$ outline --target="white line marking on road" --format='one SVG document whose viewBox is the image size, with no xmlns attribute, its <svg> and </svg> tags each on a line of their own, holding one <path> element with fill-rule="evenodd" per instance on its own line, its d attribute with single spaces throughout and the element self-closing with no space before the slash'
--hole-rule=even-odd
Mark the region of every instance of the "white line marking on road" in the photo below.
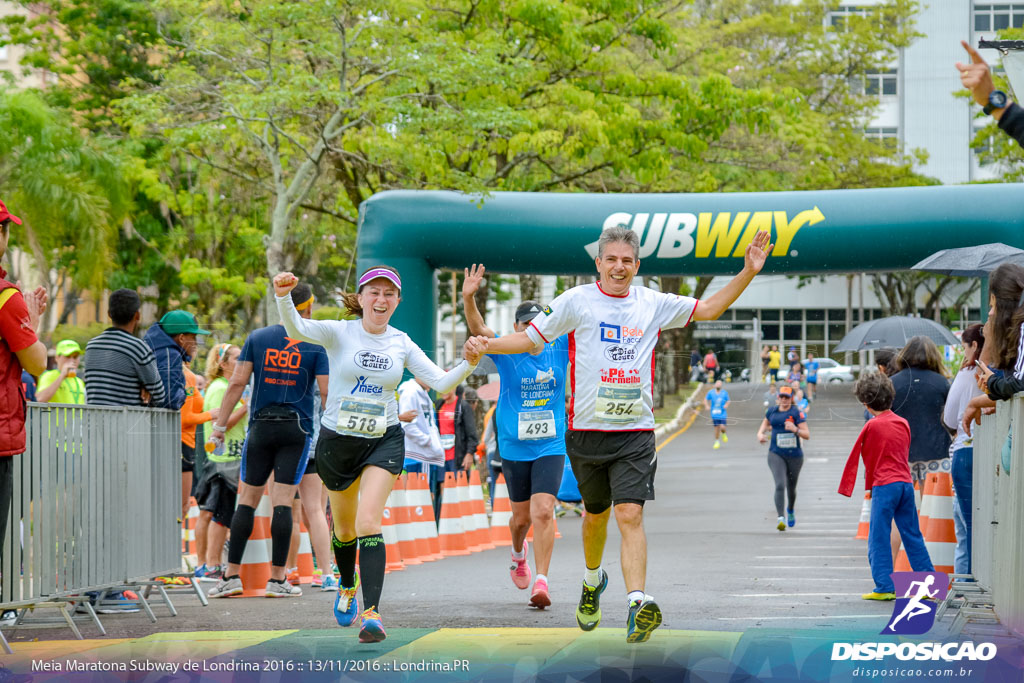
<svg viewBox="0 0 1024 683">
<path fill-rule="evenodd" d="M 860 596 L 862 593 L 846 593 L 825 592 L 821 593 L 761 593 L 727 594 L 728 597 L 749 597 L 753 598 L 776 597 L 796 597 L 829 596 Z"/>
<path fill-rule="evenodd" d="M 813 567 L 804 565 L 796 566 L 786 565 L 788 566 L 766 565 L 756 565 L 749 568 L 762 569 L 818 569 L 831 571 L 836 570 L 866 571 L 864 566 L 857 567 L 836 566 L 820 567 Z M 801 577 L 793 577 L 793 579 L 798 579 Z"/>
<path fill-rule="evenodd" d="M 889 617 L 878 615 L 823 615 L 821 616 L 782 616 L 760 617 L 719 617 L 718 620 L 733 621 L 749 620 L 753 621 L 798 619 L 803 620 L 811 619 L 824 620 L 869 619 L 885 620 Z"/>
<path fill-rule="evenodd" d="M 814 578 L 804 577 L 797 579 L 802 582 L 809 581 L 842 581 L 846 582 L 853 581 L 860 581 L 874 583 L 874 580 L 870 578 L 862 578 L 816 577 Z M 792 582 L 795 577 L 758 577 L 751 579 L 745 579 L 749 581 L 783 581 Z"/>
<path fill-rule="evenodd" d="M 766 556 L 755 556 L 755 559 L 767 560 L 778 559 L 840 559 L 863 558 L 863 555 L 770 555 Z"/>
</svg>

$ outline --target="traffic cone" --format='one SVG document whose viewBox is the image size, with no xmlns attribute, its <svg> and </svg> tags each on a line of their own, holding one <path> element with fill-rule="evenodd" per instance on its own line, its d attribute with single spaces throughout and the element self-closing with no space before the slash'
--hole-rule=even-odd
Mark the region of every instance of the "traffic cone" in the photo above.
<svg viewBox="0 0 1024 683">
<path fill-rule="evenodd" d="M 300 535 L 297 557 L 297 566 L 299 577 L 299 583 L 304 585 L 312 583 L 314 568 L 313 557 L 309 532 L 300 519 L 299 523 Z"/>
<path fill-rule="evenodd" d="M 386 551 L 386 573 L 393 571 L 400 571 L 404 569 L 404 564 L 399 547 L 398 538 L 395 522 L 393 490 L 388 497 L 382 518 L 382 535 L 384 540 Z"/>
<path fill-rule="evenodd" d="M 954 497 L 953 496 L 951 474 L 946 470 L 928 476 L 935 479 L 931 494 L 931 502 L 927 527 L 924 537 L 929 554 L 936 571 L 952 574 L 954 570 L 954 558 L 956 546 L 955 527 L 953 516 Z"/>
<path fill-rule="evenodd" d="M 478 470 L 474 467 L 470 472 L 468 485 L 469 511 L 473 521 L 473 530 L 471 538 L 472 546 L 468 549 L 472 552 L 495 548 L 495 544 L 491 541 L 482 488 Z"/>
<path fill-rule="evenodd" d="M 407 475 L 401 475 L 396 480 L 392 495 L 395 500 L 395 518 L 399 550 L 405 565 L 417 565 L 423 562 L 417 555 L 414 530 L 408 504 Z"/>
<path fill-rule="evenodd" d="M 422 490 L 423 509 L 422 515 L 425 520 L 431 524 L 430 528 L 426 530 L 426 535 L 431 555 L 436 560 L 443 559 L 444 556 L 441 551 L 440 544 L 440 539 L 438 531 L 438 521 L 435 517 L 428 473 L 420 473 L 420 486 Z"/>
<path fill-rule="evenodd" d="M 866 491 L 862 505 L 862 509 L 860 515 L 860 519 L 855 539 L 862 540 L 866 540 L 869 536 L 871 503 L 870 492 Z"/>
<path fill-rule="evenodd" d="M 192 555 L 197 554 L 195 531 L 199 515 L 199 510 L 197 502 L 194 497 L 190 497 L 189 502 L 189 508 L 185 519 L 182 524 L 182 553 Z"/>
<path fill-rule="evenodd" d="M 264 597 L 266 585 L 271 577 L 271 535 L 270 530 L 272 511 L 271 499 L 266 487 L 255 512 L 253 530 L 247 542 L 243 555 L 239 574 L 243 585 L 242 597 Z"/>
<path fill-rule="evenodd" d="M 421 473 L 407 473 L 406 500 L 415 543 L 416 556 L 422 563 L 441 559 L 436 525 L 433 518 L 433 511 L 429 489 L 425 475 Z M 432 547 L 432 540 L 434 546 L 438 546 L 436 550 Z"/>
<path fill-rule="evenodd" d="M 441 517 L 439 531 L 440 546 L 443 557 L 469 555 L 465 537 L 463 519 L 461 513 L 459 492 L 456 482 L 455 474 L 451 472 L 446 472 L 442 493 L 442 500 Z"/>
<path fill-rule="evenodd" d="M 512 511 L 506 482 L 503 474 L 499 474 L 495 486 L 495 492 L 490 529 L 491 539 L 495 546 L 511 546 L 512 542 L 509 524 L 511 520 Z"/>
<path fill-rule="evenodd" d="M 480 549 L 475 546 L 476 536 L 476 520 L 471 511 L 471 504 L 468 486 L 468 478 L 466 472 L 461 470 L 456 472 L 456 487 L 458 491 L 459 513 L 462 520 L 464 536 L 467 550 L 472 553 Z"/>
</svg>

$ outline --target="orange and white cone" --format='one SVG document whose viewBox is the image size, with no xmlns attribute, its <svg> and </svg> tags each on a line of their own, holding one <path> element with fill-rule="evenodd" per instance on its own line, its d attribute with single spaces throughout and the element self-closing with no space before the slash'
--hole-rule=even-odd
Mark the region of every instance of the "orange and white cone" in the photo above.
<svg viewBox="0 0 1024 683">
<path fill-rule="evenodd" d="M 309 532 L 301 520 L 299 522 L 300 534 L 299 544 L 297 554 L 297 566 L 299 577 L 299 583 L 304 585 L 312 583 L 314 568 L 313 556 Z"/>
<path fill-rule="evenodd" d="M 398 541 L 398 536 L 395 523 L 394 504 L 394 491 L 388 497 L 382 518 L 382 536 L 385 544 L 386 552 L 386 572 L 396 571 L 400 571 L 404 569 L 404 564 L 400 551 Z"/>
<path fill-rule="evenodd" d="M 454 472 L 446 472 L 442 493 L 441 519 L 439 529 L 440 546 L 443 557 L 469 555 L 464 530 L 463 517 L 461 513 L 460 497 Z"/>
<path fill-rule="evenodd" d="M 408 473 L 406 484 L 406 508 L 409 514 L 409 521 L 414 541 L 415 555 L 420 562 L 427 562 L 442 558 L 438 550 L 436 558 L 430 544 L 431 536 L 437 543 L 437 530 L 433 518 L 430 494 L 425 479 L 421 473 Z"/>
<path fill-rule="evenodd" d="M 473 530 L 471 536 L 471 552 L 475 552 L 494 548 L 495 544 L 491 541 L 482 488 L 478 470 L 474 467 L 470 472 L 469 481 L 467 490 L 469 498 L 469 510 L 473 523 Z"/>
<path fill-rule="evenodd" d="M 409 508 L 409 491 L 407 487 L 407 475 L 401 475 L 396 480 L 392 494 L 395 504 L 394 510 L 399 549 L 405 566 L 422 564 L 422 560 L 418 556 L 415 537 L 415 529 L 413 525 Z"/>
<path fill-rule="evenodd" d="M 950 471 L 940 471 L 934 474 L 929 474 L 929 479 L 934 478 L 935 482 L 932 488 L 928 522 L 924 537 L 928 552 L 936 571 L 950 574 L 954 573 L 954 558 L 956 546 L 955 525 L 953 518 L 953 509 L 954 501 Z"/>
<path fill-rule="evenodd" d="M 855 539 L 862 540 L 867 540 L 869 537 L 870 517 L 871 503 L 870 492 L 866 491 L 862 505 L 862 509 L 860 515 L 860 519 Z"/>
<path fill-rule="evenodd" d="M 438 521 L 435 517 L 428 473 L 419 473 L 419 485 L 421 492 L 422 510 L 417 512 L 417 516 L 429 523 L 429 528 L 423 527 L 431 557 L 435 560 L 442 560 L 444 556 L 441 551 L 438 527 Z"/>
<path fill-rule="evenodd" d="M 247 542 L 240 566 L 240 576 L 243 586 L 242 597 L 264 597 L 267 583 L 271 577 L 271 535 L 270 530 L 272 511 L 271 500 L 266 487 L 255 511 L 253 529 Z"/>
<path fill-rule="evenodd" d="M 196 539 L 195 532 L 199 516 L 199 510 L 197 502 L 194 497 L 190 497 L 189 502 L 189 507 L 186 518 L 183 522 L 181 531 L 182 537 L 182 551 L 184 554 L 193 555 L 197 553 Z"/>
<path fill-rule="evenodd" d="M 512 516 L 511 504 L 505 479 L 503 474 L 499 474 L 496 482 L 490 530 L 492 543 L 496 546 L 511 546 L 512 542 L 509 524 Z"/>
</svg>

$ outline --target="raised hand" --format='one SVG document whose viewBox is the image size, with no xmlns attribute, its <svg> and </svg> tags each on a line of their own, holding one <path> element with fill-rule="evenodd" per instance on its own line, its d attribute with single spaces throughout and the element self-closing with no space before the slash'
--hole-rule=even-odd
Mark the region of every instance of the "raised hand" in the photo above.
<svg viewBox="0 0 1024 683">
<path fill-rule="evenodd" d="M 277 296 L 284 296 L 290 293 L 299 282 L 298 278 L 292 272 L 282 272 L 273 277 L 273 281 L 274 291 Z"/>
<path fill-rule="evenodd" d="M 768 256 L 771 252 L 774 246 L 770 241 L 770 233 L 767 231 L 758 231 L 751 242 L 746 248 L 745 253 L 745 267 L 755 272 L 760 272 L 764 265 Z"/>
<path fill-rule="evenodd" d="M 473 264 L 473 267 L 465 269 L 465 277 L 462 289 L 462 293 L 464 297 L 469 297 L 475 295 L 481 284 L 485 274 L 485 267 L 481 264 Z"/>
<path fill-rule="evenodd" d="M 961 82 L 964 87 L 970 90 L 976 102 L 982 106 L 988 105 L 988 96 L 995 88 L 992 80 L 990 67 L 981 56 L 978 51 L 965 41 L 960 42 L 971 58 L 971 64 L 956 63 L 956 67 L 960 73 Z"/>
</svg>

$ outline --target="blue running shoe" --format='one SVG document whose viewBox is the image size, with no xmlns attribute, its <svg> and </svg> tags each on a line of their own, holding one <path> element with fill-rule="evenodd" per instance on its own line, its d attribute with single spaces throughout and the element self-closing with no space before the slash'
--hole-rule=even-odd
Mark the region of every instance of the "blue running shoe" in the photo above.
<svg viewBox="0 0 1024 683">
<path fill-rule="evenodd" d="M 359 576 L 356 572 L 355 579 L 355 584 L 352 588 L 339 587 L 334 605 L 334 615 L 338 624 L 343 627 L 347 627 L 351 625 L 359 614 L 357 593 L 360 583 Z"/>
<path fill-rule="evenodd" d="M 601 581 L 598 587 L 592 587 L 584 582 L 581 597 L 577 608 L 576 617 L 579 627 L 585 631 L 591 631 L 597 627 L 601 621 L 600 596 L 608 586 L 608 575 L 602 568 L 601 573 Z"/>
<path fill-rule="evenodd" d="M 195 569 L 194 574 L 194 578 L 200 578 L 204 575 L 207 570 L 207 565 L 203 564 Z"/>
<path fill-rule="evenodd" d="M 788 527 L 795 527 L 795 515 L 793 510 L 787 510 L 787 521 Z"/>
<path fill-rule="evenodd" d="M 627 643 L 633 643 L 646 642 L 650 637 L 651 633 L 662 623 L 662 614 L 660 609 L 650 596 L 646 596 L 643 600 L 634 600 L 630 605 L 627 620 Z"/>
<path fill-rule="evenodd" d="M 379 613 L 372 608 L 364 611 L 361 616 L 361 628 L 359 634 L 359 643 L 373 643 L 382 641 L 387 638 Z"/>
</svg>

